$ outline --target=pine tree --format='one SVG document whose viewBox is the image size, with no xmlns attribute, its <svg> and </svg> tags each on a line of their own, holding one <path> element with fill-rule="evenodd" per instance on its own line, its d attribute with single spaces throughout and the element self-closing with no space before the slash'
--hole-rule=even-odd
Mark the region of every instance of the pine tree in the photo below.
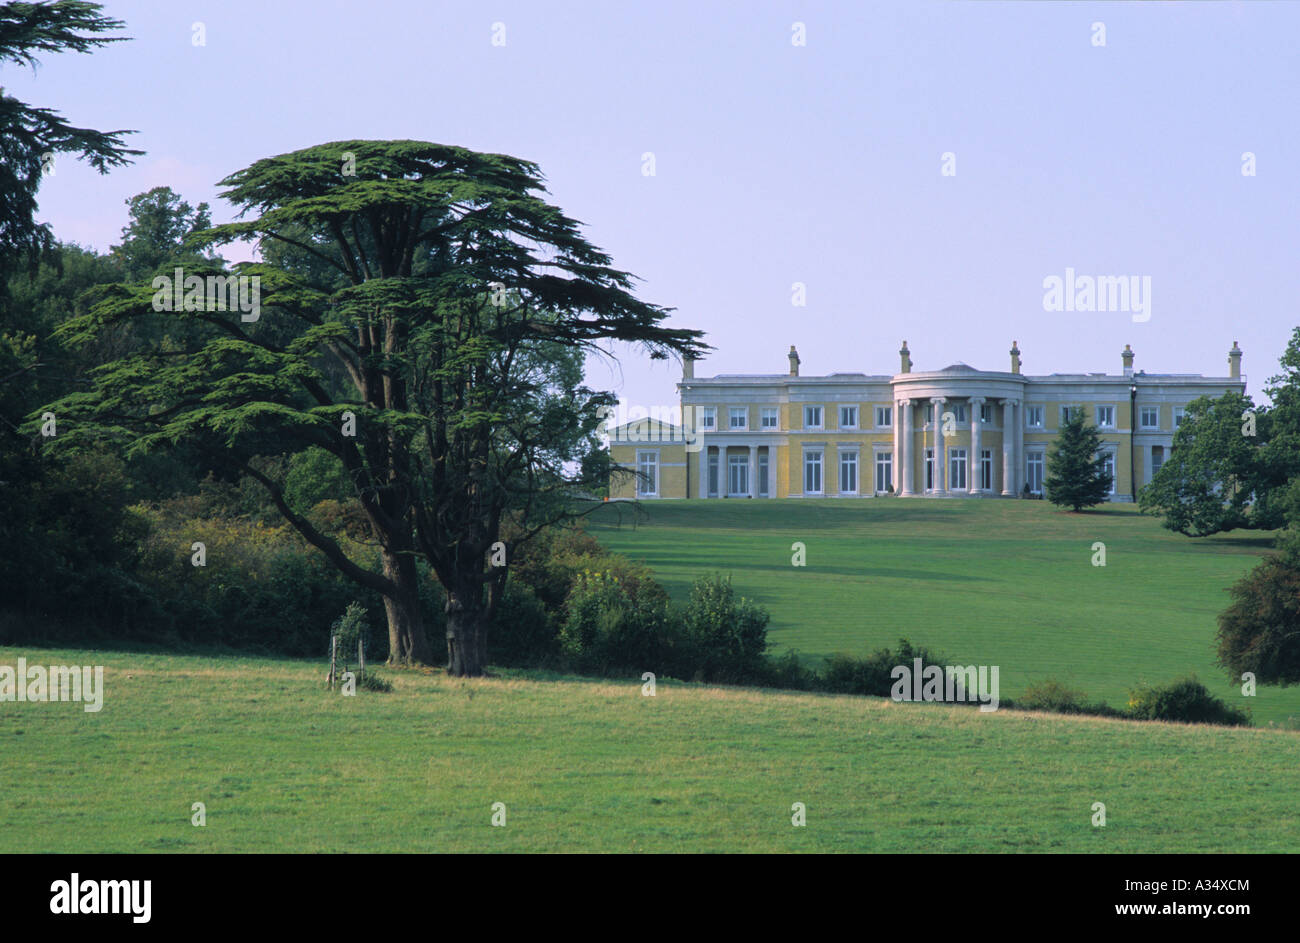
<svg viewBox="0 0 1300 943">
<path fill-rule="evenodd" d="M 1104 502 L 1108 497 L 1112 483 L 1110 474 L 1106 469 L 1106 459 L 1100 452 L 1102 444 L 1099 432 L 1095 426 L 1086 425 L 1082 410 L 1071 410 L 1069 416 L 1062 424 L 1048 460 L 1048 474 L 1045 484 L 1049 501 L 1061 507 L 1068 507 L 1075 511 Z"/>
</svg>

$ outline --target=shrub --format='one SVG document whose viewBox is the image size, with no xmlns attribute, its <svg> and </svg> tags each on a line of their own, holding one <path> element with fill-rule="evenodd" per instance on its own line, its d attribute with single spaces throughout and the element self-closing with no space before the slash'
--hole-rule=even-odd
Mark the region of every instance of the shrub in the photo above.
<svg viewBox="0 0 1300 943">
<path fill-rule="evenodd" d="M 1300 683 L 1300 569 L 1283 559 L 1271 558 L 1259 564 L 1230 588 L 1232 603 L 1218 618 L 1218 662 L 1238 677 L 1245 672 L 1253 672 L 1259 682 L 1285 685 Z"/>
<path fill-rule="evenodd" d="M 1121 711 L 1102 702 L 1090 702 L 1085 694 L 1052 679 L 1032 683 L 1014 702 L 1009 699 L 1002 699 L 1003 706 L 1024 710 L 1041 711 L 1065 714 L 1084 714 L 1113 717 L 1122 715 Z"/>
<path fill-rule="evenodd" d="M 567 618 L 559 634 L 560 650 L 574 670 L 604 674 L 626 670 L 635 671 L 654 670 L 667 674 L 673 674 L 667 656 L 670 629 L 666 602 L 656 592 L 637 595 L 629 585 L 611 572 L 583 573 L 575 583 L 566 602 Z"/>
<path fill-rule="evenodd" d="M 766 631 L 771 616 L 763 607 L 743 597 L 737 597 L 729 579 L 716 574 L 695 580 L 690 597 L 681 614 L 683 642 L 697 675 L 704 680 L 739 682 L 760 680 L 765 672 Z"/>
<path fill-rule="evenodd" d="M 894 686 L 893 669 L 901 664 L 912 670 L 916 657 L 922 660 L 922 670 L 932 665 L 943 666 L 950 663 L 945 657 L 921 646 L 913 646 L 907 639 L 900 639 L 897 651 L 885 648 L 865 657 L 857 657 L 844 653 L 838 653 L 827 658 L 820 676 L 820 685 L 823 690 L 834 693 L 889 697 Z"/>
<path fill-rule="evenodd" d="M 487 638 L 491 664 L 509 667 L 544 667 L 554 662 L 560 653 L 559 634 L 554 620 L 531 587 L 525 584 L 512 580 L 507 582 L 505 591 L 497 607 Z"/>
<path fill-rule="evenodd" d="M 1137 687 L 1132 693 L 1128 705 L 1127 715 L 1135 719 L 1242 726 L 1250 724 L 1249 713 L 1228 705 L 1214 696 L 1193 676 L 1162 685 Z"/>
<path fill-rule="evenodd" d="M 361 674 L 357 677 L 357 687 L 363 689 L 383 693 L 390 693 L 393 689 L 392 684 L 382 676 L 376 673 L 372 669 L 368 668 L 365 672 Z"/>
</svg>

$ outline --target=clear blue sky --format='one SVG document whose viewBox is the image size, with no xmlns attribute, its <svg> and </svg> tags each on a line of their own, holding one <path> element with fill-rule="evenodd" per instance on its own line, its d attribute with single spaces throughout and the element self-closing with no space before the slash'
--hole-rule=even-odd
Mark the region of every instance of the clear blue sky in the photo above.
<svg viewBox="0 0 1300 943">
<path fill-rule="evenodd" d="M 1232 341 L 1242 344 L 1249 392 L 1258 395 L 1297 323 L 1300 128 L 1300 4 L 1285 2 L 1159 4 L 846 2 L 393 2 L 124 0 L 105 4 L 134 40 L 90 54 L 49 56 L 37 73 L 6 67 L 0 81 L 18 97 L 57 109 L 83 127 L 139 129 L 133 143 L 148 152 L 135 166 L 104 177 L 64 159 L 40 191 L 41 214 L 59 237 L 104 250 L 119 239 L 128 196 L 164 183 L 229 219 L 215 181 L 261 157 L 344 138 L 415 138 L 513 154 L 541 163 L 554 202 L 586 224 L 588 237 L 641 279 L 641 297 L 676 309 L 673 323 L 703 329 L 716 351 L 697 373 L 785 372 L 789 344 L 798 345 L 805 373 L 894 373 L 900 340 L 908 339 L 917 369 L 936 369 L 958 360 L 986 369 L 1007 369 L 1010 342 L 1019 340 L 1027 373 L 1120 371 L 1120 349 L 1132 343 L 1140 370 L 1224 374 Z M 1080 274 L 1147 275 L 1152 278 L 1151 320 L 1138 324 L 1126 313 L 1044 312 L 1042 280 L 1070 267 Z M 589 381 L 645 406 L 672 401 L 679 369 L 620 349 L 618 367 L 592 362 Z M 790 305 L 793 282 L 807 285 L 807 307 Z M 956 177 L 940 175 L 942 153 L 956 153 Z M 1257 177 L 1241 175 L 1241 154 L 1256 154 Z M 806 47 L 790 43 L 795 21 L 806 23 Z M 655 153 L 656 176 L 642 175 L 642 153 Z M 1106 46 L 1094 47 L 1092 23 L 1105 23 Z M 205 25 L 206 46 L 192 45 L 195 22 Z M 505 24 L 505 47 L 491 44 L 497 22 Z"/>
</svg>

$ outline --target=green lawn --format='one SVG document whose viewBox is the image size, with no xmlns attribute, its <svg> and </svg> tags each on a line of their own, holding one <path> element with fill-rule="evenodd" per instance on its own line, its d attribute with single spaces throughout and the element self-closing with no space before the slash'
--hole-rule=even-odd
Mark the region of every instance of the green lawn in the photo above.
<svg viewBox="0 0 1300 943">
<path fill-rule="evenodd" d="M 1192 671 L 1228 702 L 1251 708 L 1257 725 L 1300 717 L 1300 689 L 1259 688 L 1256 697 L 1246 699 L 1214 661 L 1215 616 L 1229 603 L 1226 589 L 1272 545 L 1271 536 L 1249 531 L 1193 540 L 1162 529 L 1157 518 L 1139 515 L 1132 506 L 1110 506 L 1079 514 L 1065 513 L 1042 501 L 874 499 L 861 501 L 733 500 L 645 502 L 639 519 L 628 505 L 609 505 L 593 520 L 592 532 L 605 546 L 648 563 L 677 600 L 684 599 L 695 576 L 714 570 L 731 575 L 734 585 L 771 611 L 770 644 L 777 650 L 791 646 L 813 662 L 835 651 L 859 653 L 894 644 L 900 636 L 937 649 L 959 663 L 999 665 L 1003 695 L 1013 697 L 1032 681 L 1054 677 L 1119 706 L 1137 681 L 1163 682 Z M 791 566 L 793 542 L 806 544 L 807 566 Z M 1093 543 L 1106 544 L 1106 567 L 1092 566 Z"/>
<path fill-rule="evenodd" d="M 654 699 L 641 696 L 640 682 L 602 683 L 523 676 L 456 682 L 437 672 L 394 672 L 395 692 L 345 698 L 323 689 L 324 664 L 272 659 L 235 659 L 2 648 L 0 663 L 104 664 L 105 706 L 93 715 L 70 703 L 0 704 L 0 852 L 279 851 L 884 851 L 1293 852 L 1300 849 L 1300 736 L 1288 731 L 1222 729 L 998 712 L 890 701 L 661 684 Z M 791 827 L 791 804 L 806 803 L 807 827 Z M 207 826 L 190 825 L 193 802 L 207 803 Z M 1106 804 L 1106 828 L 1090 825 L 1093 802 Z M 505 828 L 489 825 L 495 802 L 506 804 Z"/>
</svg>

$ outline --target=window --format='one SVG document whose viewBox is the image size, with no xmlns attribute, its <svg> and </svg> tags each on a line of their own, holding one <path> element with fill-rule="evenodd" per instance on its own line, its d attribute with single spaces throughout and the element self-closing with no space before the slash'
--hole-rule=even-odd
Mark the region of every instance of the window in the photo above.
<svg viewBox="0 0 1300 943">
<path fill-rule="evenodd" d="M 992 490 L 993 484 L 993 463 L 992 450 L 986 449 L 982 449 L 980 455 L 980 488 L 987 491 Z"/>
<path fill-rule="evenodd" d="M 966 406 L 963 404 L 954 404 L 952 408 L 956 423 L 965 424 L 967 420 Z"/>
<path fill-rule="evenodd" d="M 892 428 L 892 407 L 875 407 L 875 424 L 877 428 Z"/>
<path fill-rule="evenodd" d="M 925 451 L 925 487 L 928 492 L 934 489 L 934 450 L 928 447 Z"/>
<path fill-rule="evenodd" d="M 761 429 L 778 429 L 778 410 L 775 408 L 763 408 L 761 411 Z"/>
<path fill-rule="evenodd" d="M 949 450 L 950 471 L 949 478 L 949 490 L 967 490 L 967 453 L 965 449 L 954 448 Z"/>
<path fill-rule="evenodd" d="M 840 473 L 839 490 L 841 494 L 855 494 L 858 490 L 858 451 L 840 451 L 839 456 Z"/>
<path fill-rule="evenodd" d="M 1036 494 L 1041 494 L 1043 489 L 1044 465 L 1044 453 L 1040 451 L 1027 451 L 1026 456 L 1026 479 L 1030 492 Z"/>
<path fill-rule="evenodd" d="M 716 429 L 716 407 L 707 406 L 705 407 L 699 407 L 698 415 L 699 419 L 698 425 L 701 430 L 711 431 Z"/>
<path fill-rule="evenodd" d="M 982 423 L 991 424 L 993 421 L 992 408 L 993 410 L 992 404 L 986 403 L 980 405 L 980 419 Z"/>
<path fill-rule="evenodd" d="M 1145 429 L 1156 429 L 1159 425 L 1159 408 L 1156 406 L 1142 406 L 1140 413 L 1140 417 L 1141 427 Z"/>
<path fill-rule="evenodd" d="M 856 429 L 858 425 L 858 406 L 839 406 L 839 426 L 843 429 Z"/>
<path fill-rule="evenodd" d="M 1178 429 L 1182 424 L 1185 414 L 1185 410 L 1180 407 L 1175 407 L 1173 411 L 1173 423 L 1174 429 Z"/>
<path fill-rule="evenodd" d="M 737 496 L 749 494 L 749 461 L 747 455 L 729 455 L 728 460 L 728 494 Z"/>
<path fill-rule="evenodd" d="M 1044 408 L 1041 406 L 1025 406 L 1026 427 L 1031 428 L 1042 428 L 1044 421 Z"/>
<path fill-rule="evenodd" d="M 719 491 L 719 455 L 717 451 L 710 451 L 708 459 L 708 492 L 710 496 L 717 496 Z"/>
<path fill-rule="evenodd" d="M 1164 462 L 1165 457 L 1163 446 L 1152 446 L 1151 451 L 1151 473 L 1152 479 L 1158 473 Z"/>
<path fill-rule="evenodd" d="M 924 408 L 925 423 L 929 424 L 933 422 L 933 410 L 934 408 L 932 404 L 927 404 Z"/>
<path fill-rule="evenodd" d="M 806 429 L 820 429 L 822 426 L 822 406 L 804 406 L 804 425 Z"/>
<path fill-rule="evenodd" d="M 876 453 L 875 460 L 875 491 L 879 493 L 888 492 L 892 487 L 892 454 L 887 452 Z"/>
<path fill-rule="evenodd" d="M 823 452 L 819 450 L 809 450 L 804 453 L 804 494 L 822 494 L 822 468 Z"/>
<path fill-rule="evenodd" d="M 744 407 L 732 407 L 729 411 L 729 428 L 734 429 L 742 430 L 748 428 L 748 410 Z"/>
<path fill-rule="evenodd" d="M 769 487 L 769 457 L 766 451 L 759 452 L 758 463 L 758 491 L 761 495 L 770 496 Z"/>
<path fill-rule="evenodd" d="M 1115 406 L 1098 406 L 1096 409 L 1096 426 L 1106 428 L 1113 428 L 1115 425 Z"/>
<path fill-rule="evenodd" d="M 638 484 L 637 491 L 639 496 L 652 497 L 658 495 L 658 470 L 659 454 L 657 450 L 638 450 L 636 454 L 638 477 Z"/>
<path fill-rule="evenodd" d="M 1105 452 L 1100 456 L 1104 459 L 1103 469 L 1110 477 L 1109 493 L 1116 494 L 1116 467 L 1115 454 L 1112 452 Z"/>
<path fill-rule="evenodd" d="M 1079 414 L 1081 411 L 1081 407 L 1075 406 L 1062 406 L 1060 411 L 1062 425 L 1069 421 L 1071 416 Z"/>
</svg>

